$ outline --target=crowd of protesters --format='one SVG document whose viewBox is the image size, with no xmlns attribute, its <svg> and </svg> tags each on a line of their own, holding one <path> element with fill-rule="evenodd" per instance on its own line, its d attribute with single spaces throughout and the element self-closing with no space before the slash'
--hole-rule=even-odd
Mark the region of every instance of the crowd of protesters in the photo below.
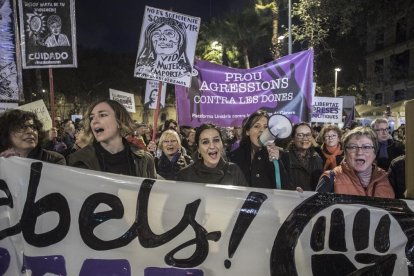
<svg viewBox="0 0 414 276">
<path fill-rule="evenodd" d="M 54 126 L 46 132 L 42 131 L 42 124 L 34 113 L 18 110 L 7 111 L 0 116 L 0 157 L 18 156 L 42 161 L 112 173 L 160 179 L 277 189 L 326 192 L 333 193 L 390 198 L 404 198 L 405 186 L 404 180 L 405 170 L 405 129 L 403 125 L 392 134 L 386 118 L 375 119 L 370 126 L 360 126 L 354 123 L 350 128 L 342 129 L 332 123 L 320 126 L 302 122 L 294 125 L 291 136 L 287 139 L 277 139 L 269 144 L 262 145 L 259 140 L 260 135 L 268 128 L 269 115 L 264 111 L 259 110 L 251 114 L 240 127 L 230 128 L 221 128 L 207 122 L 195 128 L 180 125 L 173 119 L 166 120 L 153 136 L 152 126 L 134 121 L 122 105 L 112 100 L 101 100 L 90 105 L 82 120 L 56 120 Z"/>
</svg>

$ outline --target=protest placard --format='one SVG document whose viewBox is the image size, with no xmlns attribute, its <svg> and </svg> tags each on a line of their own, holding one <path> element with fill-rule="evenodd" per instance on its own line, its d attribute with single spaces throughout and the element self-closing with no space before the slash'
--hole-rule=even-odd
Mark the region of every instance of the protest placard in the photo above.
<svg viewBox="0 0 414 276">
<path fill-rule="evenodd" d="M 40 121 L 42 122 L 43 126 L 43 130 L 47 131 L 48 130 L 52 128 L 52 120 L 50 116 L 49 112 L 43 100 L 39 100 L 23 105 L 19 106 L 18 109 L 35 113 Z"/>
<path fill-rule="evenodd" d="M 313 106 L 312 118 L 311 122 L 330 123 L 342 123 L 343 102 L 343 98 L 325 97 L 314 97 L 312 106 Z"/>
<path fill-rule="evenodd" d="M 21 44 L 23 68 L 52 68 L 77 67 L 76 39 L 75 4 L 74 0 L 44 0 L 40 1 L 26 0 L 19 0 L 20 28 Z"/>
<path fill-rule="evenodd" d="M 169 11 L 146 6 L 142 25 L 136 62 L 134 76 L 142 78 L 157 80 L 168 83 L 186 86 L 190 86 L 190 81 L 194 59 L 195 50 L 200 24 L 200 18 Z"/>
<path fill-rule="evenodd" d="M 109 89 L 110 95 L 110 99 L 114 100 L 120 103 L 125 107 L 128 112 L 134 113 L 136 112 L 135 103 L 134 94 L 120 91 L 118 90 L 113 89 Z"/>
</svg>

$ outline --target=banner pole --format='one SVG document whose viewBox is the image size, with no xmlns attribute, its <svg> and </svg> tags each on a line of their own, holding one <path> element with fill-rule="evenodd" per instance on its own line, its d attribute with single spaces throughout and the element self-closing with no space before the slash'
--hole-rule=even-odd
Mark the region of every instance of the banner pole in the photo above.
<svg viewBox="0 0 414 276">
<path fill-rule="evenodd" d="M 51 112 L 52 126 L 55 127 L 55 116 L 54 93 L 53 76 L 53 69 L 51 68 L 49 68 L 49 83 L 50 97 L 49 101 Z"/>
<path fill-rule="evenodd" d="M 157 128 L 157 124 L 159 115 L 160 105 L 161 96 L 163 84 L 162 81 L 159 81 L 158 90 L 157 100 L 156 103 L 156 107 L 154 115 L 153 128 L 152 137 L 152 141 L 155 142 L 156 138 Z"/>
</svg>

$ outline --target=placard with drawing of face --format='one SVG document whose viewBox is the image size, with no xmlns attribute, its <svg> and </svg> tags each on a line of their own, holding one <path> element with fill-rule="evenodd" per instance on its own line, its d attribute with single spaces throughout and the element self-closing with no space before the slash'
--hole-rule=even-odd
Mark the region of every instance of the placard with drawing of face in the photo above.
<svg viewBox="0 0 414 276">
<path fill-rule="evenodd" d="M 157 80 L 165 82 L 189 87 L 190 83 L 191 73 L 194 60 L 195 47 L 199 29 L 200 19 L 198 18 L 146 6 L 142 27 L 138 52 L 134 74 L 134 76 L 144 78 Z"/>
</svg>

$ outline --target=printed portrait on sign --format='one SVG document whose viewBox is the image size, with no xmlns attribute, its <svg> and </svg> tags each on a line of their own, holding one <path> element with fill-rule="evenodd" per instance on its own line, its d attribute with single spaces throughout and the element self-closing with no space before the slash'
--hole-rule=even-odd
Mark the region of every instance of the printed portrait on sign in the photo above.
<svg viewBox="0 0 414 276">
<path fill-rule="evenodd" d="M 48 18 L 47 23 L 47 27 L 48 27 L 50 31 L 50 35 L 46 38 L 45 44 L 47 47 L 66 46 L 70 46 L 70 43 L 68 38 L 65 34 L 61 33 L 62 26 L 62 22 L 60 17 L 57 15 L 52 15 Z"/>
<path fill-rule="evenodd" d="M 34 44 L 35 45 L 45 46 L 49 48 L 51 47 L 64 46 L 70 46 L 69 40 L 67 36 L 61 32 L 62 30 L 62 22 L 61 17 L 55 14 L 51 15 L 47 18 L 42 14 L 34 13 L 26 15 L 28 16 L 27 23 L 27 31 L 29 36 Z"/>
<path fill-rule="evenodd" d="M 20 29 L 23 69 L 33 68 L 52 68 L 77 67 L 76 40 L 76 29 L 74 0 L 43 0 L 41 1 L 19 0 L 20 25 L 22 26 Z"/>
<path fill-rule="evenodd" d="M 187 37 L 185 28 L 183 24 L 175 19 L 160 17 L 146 27 L 144 45 L 138 56 L 137 64 L 139 73 L 145 71 L 152 72 L 158 70 L 167 70 L 175 72 L 175 77 L 191 74 L 191 64 L 186 54 L 187 42 Z"/>
<path fill-rule="evenodd" d="M 151 90 L 147 103 L 146 101 L 144 105 L 144 110 L 152 109 L 156 109 L 156 105 L 158 96 L 158 89 L 155 89 Z M 165 107 L 163 105 L 160 101 L 160 107 L 161 109 Z"/>
</svg>

